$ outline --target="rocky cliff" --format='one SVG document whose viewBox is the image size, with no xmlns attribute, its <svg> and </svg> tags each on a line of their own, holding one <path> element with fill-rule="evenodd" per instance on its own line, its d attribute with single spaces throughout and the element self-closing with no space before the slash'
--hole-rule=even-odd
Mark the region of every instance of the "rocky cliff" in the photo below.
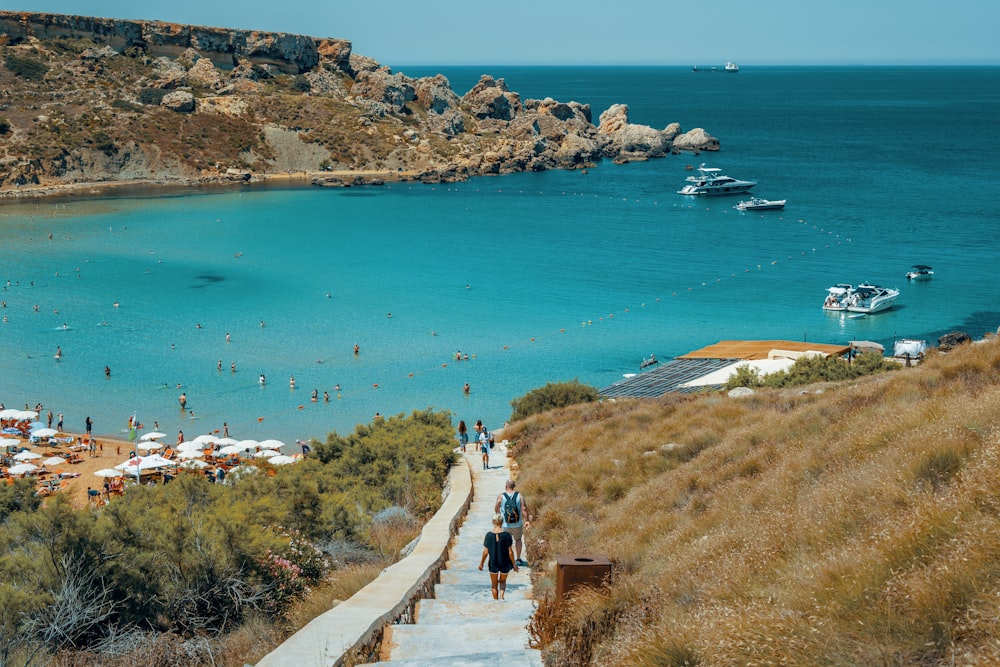
<svg viewBox="0 0 1000 667">
<path fill-rule="evenodd" d="M 503 80 L 486 75 L 463 96 L 454 91 L 444 76 L 413 79 L 352 52 L 350 41 L 287 34 L 49 14 L 0 12 L 0 194 L 78 183 L 134 181 L 202 182 L 287 173 L 316 172 L 316 184 L 334 185 L 381 179 L 455 180 L 475 175 L 587 166 L 604 157 L 619 161 L 647 159 L 681 151 L 719 150 L 719 142 L 699 127 L 686 133 L 674 122 L 661 130 L 629 123 L 627 106 L 618 104 L 600 114 L 596 127 L 589 104 L 520 98 Z"/>
</svg>

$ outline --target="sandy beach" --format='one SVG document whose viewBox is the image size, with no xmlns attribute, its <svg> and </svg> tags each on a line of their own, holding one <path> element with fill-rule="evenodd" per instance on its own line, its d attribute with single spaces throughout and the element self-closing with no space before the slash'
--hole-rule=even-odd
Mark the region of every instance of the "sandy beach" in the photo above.
<svg viewBox="0 0 1000 667">
<path fill-rule="evenodd" d="M 227 187 L 253 185 L 308 187 L 313 185 L 313 179 L 329 180 L 340 179 L 347 181 L 360 178 L 367 182 L 375 181 L 392 182 L 411 180 L 418 173 L 413 171 L 361 170 L 317 171 L 270 173 L 243 172 L 239 175 L 215 174 L 199 178 L 177 179 L 144 179 L 109 181 L 54 183 L 18 186 L 14 188 L 0 190 L 0 200 L 14 200 L 40 198 L 83 197 L 104 197 L 119 194 L 126 194 L 131 190 L 147 192 L 151 189 L 162 189 L 166 191 L 173 189 Z"/>
<path fill-rule="evenodd" d="M 68 478 L 66 487 L 58 493 L 67 496 L 75 507 L 82 508 L 88 504 L 87 488 L 102 489 L 105 479 L 94 475 L 96 471 L 106 468 L 112 468 L 128 459 L 129 452 L 133 451 L 134 445 L 128 441 L 104 438 L 97 438 L 98 448 L 93 457 L 86 450 L 80 451 L 80 463 L 66 463 L 48 468 L 50 473 L 79 473 L 78 477 Z M 45 457 L 58 456 L 65 458 L 69 451 L 66 446 L 54 447 L 47 445 L 29 446 L 30 450 Z M 63 433 L 60 437 L 74 437 L 76 442 L 82 442 L 81 434 Z"/>
</svg>

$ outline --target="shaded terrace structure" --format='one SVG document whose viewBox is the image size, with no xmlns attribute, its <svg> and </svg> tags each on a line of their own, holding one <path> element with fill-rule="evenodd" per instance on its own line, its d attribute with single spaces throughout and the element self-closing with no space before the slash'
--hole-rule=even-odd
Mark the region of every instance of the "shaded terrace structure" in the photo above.
<svg viewBox="0 0 1000 667">
<path fill-rule="evenodd" d="M 746 362 L 763 362 L 776 359 L 794 360 L 800 356 L 817 353 L 825 356 L 846 354 L 850 349 L 850 345 L 839 345 L 781 340 L 726 340 L 677 357 L 653 369 L 619 381 L 600 390 L 600 394 L 607 398 L 655 398 L 671 392 L 678 393 L 694 393 L 723 388 L 726 377 L 740 364 Z"/>
</svg>

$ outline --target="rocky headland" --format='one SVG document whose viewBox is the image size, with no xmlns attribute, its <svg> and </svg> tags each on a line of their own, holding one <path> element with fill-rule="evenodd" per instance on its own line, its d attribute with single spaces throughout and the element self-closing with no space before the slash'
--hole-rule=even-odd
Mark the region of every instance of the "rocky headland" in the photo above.
<svg viewBox="0 0 1000 667">
<path fill-rule="evenodd" d="M 0 195 L 48 194 L 87 184 L 212 183 L 294 175 L 308 177 L 316 185 L 348 185 L 392 180 L 455 181 L 477 175 L 587 167 L 604 158 L 622 162 L 660 157 L 683 151 L 719 150 L 719 141 L 699 127 L 686 132 L 675 122 L 661 129 L 629 123 L 628 105 L 616 104 L 600 114 L 595 125 L 589 104 L 523 98 L 502 80 L 487 75 L 461 96 L 443 75 L 413 79 L 353 52 L 350 41 L 279 33 L 52 14 L 0 11 Z"/>
</svg>

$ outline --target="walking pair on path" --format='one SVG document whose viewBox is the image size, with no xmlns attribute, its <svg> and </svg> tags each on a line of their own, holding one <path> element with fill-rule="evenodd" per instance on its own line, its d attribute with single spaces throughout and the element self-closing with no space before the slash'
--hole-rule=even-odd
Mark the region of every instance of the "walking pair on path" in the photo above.
<svg viewBox="0 0 1000 667">
<path fill-rule="evenodd" d="M 503 600 L 506 589 L 506 579 L 511 570 L 519 573 L 519 567 L 525 567 L 529 564 L 521 558 L 524 528 L 530 523 L 527 505 L 522 494 L 515 490 L 515 481 L 508 479 L 505 486 L 506 490 L 498 496 L 495 504 L 492 530 L 486 533 L 479 567 L 481 571 L 488 558 L 491 583 L 491 592 L 494 600 Z"/>
</svg>

